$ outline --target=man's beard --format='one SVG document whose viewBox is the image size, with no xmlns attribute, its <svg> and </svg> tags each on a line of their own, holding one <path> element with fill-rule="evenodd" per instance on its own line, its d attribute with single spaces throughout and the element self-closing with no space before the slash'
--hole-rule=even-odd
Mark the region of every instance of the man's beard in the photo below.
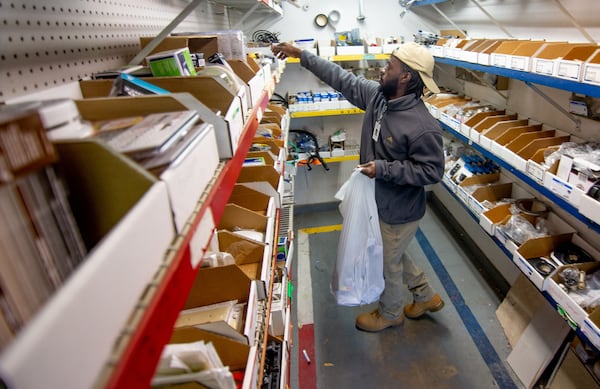
<svg viewBox="0 0 600 389">
<path fill-rule="evenodd" d="M 380 83 L 379 90 L 387 99 L 389 99 L 395 95 L 397 91 L 397 86 L 399 81 L 398 77 L 396 77 L 392 79 L 387 79 L 384 83 L 383 81 Z"/>
</svg>

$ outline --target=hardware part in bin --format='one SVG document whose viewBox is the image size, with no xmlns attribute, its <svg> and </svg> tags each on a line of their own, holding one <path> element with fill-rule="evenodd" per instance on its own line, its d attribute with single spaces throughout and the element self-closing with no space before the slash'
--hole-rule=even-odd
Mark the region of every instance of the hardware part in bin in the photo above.
<svg viewBox="0 0 600 389">
<path fill-rule="evenodd" d="M 320 163 L 325 170 L 329 170 L 329 167 L 320 155 L 319 150 L 319 144 L 315 135 L 306 130 L 290 129 L 289 132 L 293 137 L 290 141 L 294 147 L 294 149 L 290 151 L 290 155 L 296 154 L 295 157 L 296 159 L 300 153 L 304 153 L 308 154 L 308 158 L 306 158 L 306 165 L 308 170 L 312 170 L 311 164 Z"/>
</svg>

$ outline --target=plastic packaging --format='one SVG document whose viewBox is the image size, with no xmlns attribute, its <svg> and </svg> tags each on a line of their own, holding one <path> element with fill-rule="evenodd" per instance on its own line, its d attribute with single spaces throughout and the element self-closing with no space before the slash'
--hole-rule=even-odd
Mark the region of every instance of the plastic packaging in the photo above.
<svg viewBox="0 0 600 389">
<path fill-rule="evenodd" d="M 377 209 L 374 192 L 374 180 L 367 177 L 357 168 L 334 196 L 342 201 L 339 208 L 343 218 L 343 225 L 338 246 L 337 258 L 332 276 L 331 289 L 339 305 L 348 306 L 366 305 L 378 300 L 384 288 L 383 269 L 383 249 Z"/>
</svg>

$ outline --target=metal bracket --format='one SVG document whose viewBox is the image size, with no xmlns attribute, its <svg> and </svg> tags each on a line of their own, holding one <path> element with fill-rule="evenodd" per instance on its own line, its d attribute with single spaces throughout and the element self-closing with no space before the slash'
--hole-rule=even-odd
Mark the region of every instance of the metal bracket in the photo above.
<svg viewBox="0 0 600 389">
<path fill-rule="evenodd" d="M 491 89 L 505 100 L 509 97 L 505 95 L 500 92 L 495 86 L 485 79 L 480 76 L 472 70 L 467 68 L 462 68 L 486 86 Z"/>
<path fill-rule="evenodd" d="M 523 82 L 535 92 L 560 112 L 562 113 L 575 124 L 575 130 L 579 132 L 581 131 L 581 121 L 577 118 L 573 117 L 571 113 L 566 110 L 555 101 L 547 95 L 536 86 L 528 81 Z"/>
<path fill-rule="evenodd" d="M 163 39 L 169 35 L 195 8 L 202 2 L 207 0 L 192 0 L 171 22 L 151 41 L 129 62 L 128 66 L 133 66 L 141 64 L 146 57 L 161 43 Z"/>
<path fill-rule="evenodd" d="M 236 24 L 233 28 L 234 29 L 239 29 L 240 26 L 242 26 L 244 21 L 260 6 L 260 2 L 256 2 L 241 18 Z"/>
<path fill-rule="evenodd" d="M 432 8 L 433 8 L 444 18 L 453 26 L 456 30 L 465 32 L 466 39 L 467 38 L 469 38 L 468 34 L 466 31 L 466 30 L 460 28 L 445 14 L 441 11 L 437 5 L 433 4 L 431 4 Z"/>
<path fill-rule="evenodd" d="M 471 0 L 488 18 L 510 38 L 514 38 L 514 36 L 502 25 L 486 10 L 484 8 L 477 0 Z"/>
</svg>

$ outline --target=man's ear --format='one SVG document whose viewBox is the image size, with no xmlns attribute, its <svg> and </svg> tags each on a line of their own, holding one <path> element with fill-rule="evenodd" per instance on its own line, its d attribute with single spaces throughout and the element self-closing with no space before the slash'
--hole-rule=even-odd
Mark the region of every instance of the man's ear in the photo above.
<svg viewBox="0 0 600 389">
<path fill-rule="evenodd" d="M 409 71 L 405 71 L 407 72 L 402 72 L 401 76 L 401 80 L 408 83 L 412 78 L 412 73 Z"/>
</svg>

